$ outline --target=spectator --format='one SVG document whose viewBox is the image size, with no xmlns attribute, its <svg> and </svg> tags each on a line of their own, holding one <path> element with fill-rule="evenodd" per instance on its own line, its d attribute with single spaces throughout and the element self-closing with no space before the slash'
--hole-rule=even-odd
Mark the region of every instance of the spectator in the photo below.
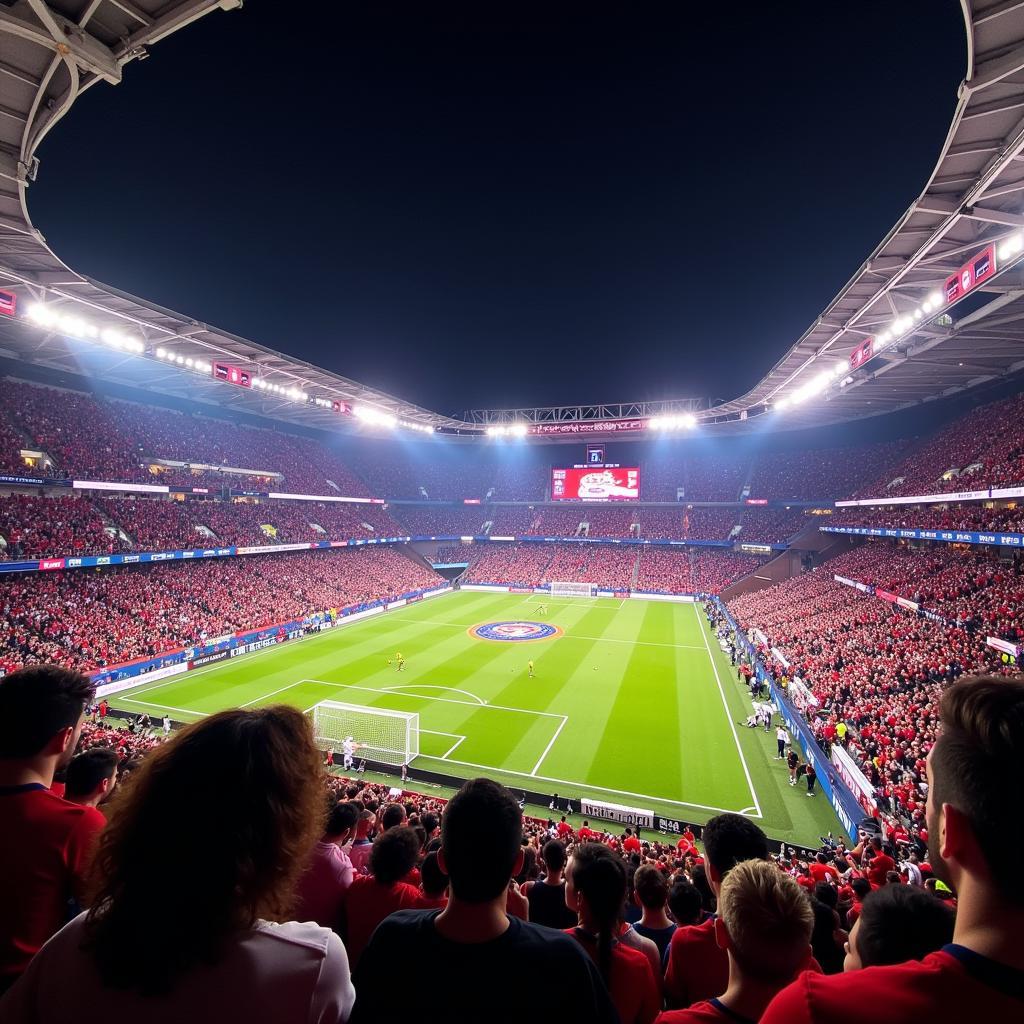
<svg viewBox="0 0 1024 1024">
<path fill-rule="evenodd" d="M 541 853 L 546 870 L 543 878 L 526 884 L 524 889 L 529 905 L 529 920 L 534 923 L 563 930 L 572 927 L 578 916 L 566 906 L 565 883 L 563 873 L 567 860 L 565 845 L 559 840 L 553 839 L 544 844 Z"/>
<path fill-rule="evenodd" d="M 669 894 L 669 883 L 664 873 L 652 865 L 646 864 L 638 868 L 634 876 L 633 883 L 635 898 L 638 906 L 642 908 L 642 918 L 632 926 L 641 935 L 653 941 L 657 947 L 660 960 L 664 958 L 676 926 L 666 913 Z"/>
<path fill-rule="evenodd" d="M 670 942 L 665 979 L 666 1000 L 670 1006 L 685 1007 L 721 994 L 727 987 L 729 967 L 727 952 L 716 943 L 713 917 L 698 925 L 678 928 Z M 762 830 L 747 818 L 731 813 L 712 817 L 704 828 L 702 837 L 706 855 L 710 886 L 716 895 L 723 879 L 736 864 L 752 859 L 767 859 L 769 855 L 767 840 Z"/>
<path fill-rule="evenodd" d="M 624 862 L 604 844 L 587 843 L 575 848 L 568 866 L 566 878 L 566 904 L 580 915 L 578 927 L 568 930 L 595 961 L 615 1005 L 621 1024 L 651 1024 L 660 1009 L 659 985 L 644 954 L 625 945 L 617 937 L 627 888 Z"/>
<path fill-rule="evenodd" d="M 436 908 L 441 909 L 447 904 L 447 893 L 448 881 L 439 864 L 437 851 L 432 851 L 425 858 L 420 868 L 421 880 L 420 886 L 421 894 L 420 906 L 426 909 Z"/>
<path fill-rule="evenodd" d="M 683 875 L 676 875 L 672 883 L 668 898 L 668 906 L 678 929 L 690 925 L 698 925 L 705 919 L 705 912 L 702 905 L 701 894 L 692 883 Z M 671 940 L 664 955 L 666 962 Z"/>
<path fill-rule="evenodd" d="M 369 837 L 376 825 L 376 814 L 366 807 L 359 811 L 355 838 L 350 851 L 350 858 L 354 869 L 358 875 L 366 874 L 369 869 L 369 860 L 372 850 L 372 842 Z"/>
<path fill-rule="evenodd" d="M 519 1024 L 536 1016 L 540 999 L 547 1020 L 581 1019 L 591 1024 L 613 1024 L 616 1013 L 590 959 L 570 937 L 508 916 L 505 912 L 506 890 L 522 859 L 522 814 L 511 792 L 488 779 L 469 780 L 447 805 L 443 817 L 439 864 L 449 878 L 449 903 L 443 910 L 403 911 L 382 922 L 365 951 L 354 976 L 359 994 L 353 1021 L 380 1024 L 407 1022 L 411 1008 L 393 985 L 398 970 L 404 993 L 430 993 L 430 999 L 420 1000 L 414 1013 L 419 1024 L 443 1024 L 481 1019 Z"/>
<path fill-rule="evenodd" d="M 352 803 L 338 802 L 332 797 L 329 803 L 329 811 L 323 835 L 315 843 L 304 873 L 299 880 L 296 896 L 295 919 L 301 921 L 313 921 L 325 927 L 335 928 L 339 924 L 345 892 L 354 880 L 355 874 L 351 860 L 343 848 L 354 833 L 358 814 L 356 806 Z"/>
<path fill-rule="evenodd" d="M 82 899 L 85 873 L 96 835 L 103 824 L 94 810 L 66 802 L 49 791 L 56 770 L 68 764 L 75 749 L 83 725 L 85 710 L 94 697 L 94 686 L 84 675 L 51 666 L 37 666 L 18 671 L 0 680 L 0 836 L 0 992 L 9 987 L 26 968 L 31 958 L 67 919 L 69 901 Z"/>
<path fill-rule="evenodd" d="M 295 708 L 280 706 L 255 710 L 222 711 L 190 726 L 149 755 L 114 805 L 90 872 L 91 909 L 75 918 L 37 954 L 26 972 L 0 1005 L 3 1020 L 39 1022 L 139 1020 L 161 1024 L 190 1019 L 341 1022 L 348 1018 L 354 998 L 345 951 L 337 935 L 319 926 L 288 921 L 294 883 L 310 846 L 323 827 L 322 776 L 310 720 Z M 170 892 L 187 902 L 187 908 L 169 907 L 154 920 L 154 894 Z"/>
<path fill-rule="evenodd" d="M 96 810 L 99 804 L 112 796 L 117 782 L 119 758 L 118 753 L 109 747 L 97 746 L 78 754 L 69 762 L 66 772 L 65 800 Z M 98 810 L 96 812 L 102 820 L 97 823 L 102 828 L 106 820 Z"/>
<path fill-rule="evenodd" d="M 369 859 L 370 874 L 356 878 L 346 892 L 344 903 L 344 933 L 349 957 L 355 967 L 374 930 L 383 919 L 398 910 L 421 907 L 421 895 L 418 888 L 403 880 L 415 867 L 419 851 L 419 841 L 414 831 L 409 827 L 397 826 L 379 834 L 373 843 Z"/>
<path fill-rule="evenodd" d="M 758 1020 L 773 997 L 790 982 L 807 961 L 813 917 L 807 897 L 796 881 L 768 861 L 750 860 L 736 866 L 721 883 L 719 898 L 720 917 L 714 923 L 716 942 L 727 954 L 729 966 L 728 985 L 721 995 L 683 1010 L 666 1011 L 658 1019 L 658 1024 L 708 1024 Z"/>
<path fill-rule="evenodd" d="M 862 911 L 851 931 L 847 943 L 844 971 L 853 971 L 866 967 L 900 964 L 912 960 L 921 960 L 929 954 L 939 950 L 952 941 L 956 915 L 952 909 L 923 889 L 908 885 L 889 885 L 871 893 L 864 902 Z"/>
<path fill-rule="evenodd" d="M 1020 1019 L 1024 950 L 1019 939 L 1024 929 L 1024 898 L 1021 891 L 1019 855 L 1024 843 L 1024 825 L 1013 802 L 1006 799 L 1005 782 L 1019 774 L 1020 752 L 1024 747 L 1024 678 L 977 677 L 958 682 L 944 692 L 941 704 L 942 731 L 928 758 L 927 825 L 931 866 L 958 892 L 958 904 L 953 943 L 919 961 L 890 966 L 877 966 L 825 978 L 806 973 L 774 999 L 762 1019 L 763 1024 L 790 1024 L 861 1021 L 867 1006 L 874 1024 L 961 1021 L 967 1012 L 977 1021 L 1006 1021 Z"/>
</svg>

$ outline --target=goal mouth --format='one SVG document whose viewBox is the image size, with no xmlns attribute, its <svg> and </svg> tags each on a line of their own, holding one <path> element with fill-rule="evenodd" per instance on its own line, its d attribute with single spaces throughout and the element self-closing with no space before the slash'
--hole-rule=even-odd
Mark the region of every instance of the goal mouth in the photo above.
<svg viewBox="0 0 1024 1024">
<path fill-rule="evenodd" d="M 420 754 L 419 741 L 420 735 L 419 714 L 326 700 L 318 703 L 311 709 L 316 744 L 322 749 L 333 751 L 335 764 L 349 756 L 356 763 L 364 759 L 395 767 L 408 765 Z M 346 742 L 351 742 L 353 748 L 346 753 Z"/>
<path fill-rule="evenodd" d="M 551 597 L 570 597 L 591 598 L 598 597 L 599 584 L 559 581 L 552 581 L 549 585 Z"/>
</svg>

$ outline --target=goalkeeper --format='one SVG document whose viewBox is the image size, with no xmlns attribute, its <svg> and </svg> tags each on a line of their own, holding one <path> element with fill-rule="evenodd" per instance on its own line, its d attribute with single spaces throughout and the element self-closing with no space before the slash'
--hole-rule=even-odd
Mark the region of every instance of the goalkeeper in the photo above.
<svg viewBox="0 0 1024 1024">
<path fill-rule="evenodd" d="M 365 744 L 355 743 L 353 736 L 347 736 L 344 740 L 342 745 L 343 755 L 343 766 L 344 770 L 351 770 L 354 764 L 354 755 L 356 750 L 366 746 Z"/>
</svg>

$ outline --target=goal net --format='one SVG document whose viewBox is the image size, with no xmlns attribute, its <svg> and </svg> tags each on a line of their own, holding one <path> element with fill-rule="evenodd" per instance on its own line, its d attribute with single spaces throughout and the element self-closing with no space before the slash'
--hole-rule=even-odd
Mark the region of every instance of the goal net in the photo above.
<svg viewBox="0 0 1024 1024">
<path fill-rule="evenodd" d="M 598 588 L 596 584 L 588 583 L 564 582 L 558 582 L 552 581 L 550 585 L 552 597 L 560 596 L 563 597 L 592 597 L 596 596 Z"/>
<path fill-rule="evenodd" d="M 316 741 L 322 748 L 331 748 L 341 755 L 345 739 L 351 737 L 358 746 L 354 756 L 358 759 L 363 757 L 396 766 L 411 763 L 419 754 L 419 715 L 327 700 L 316 704 L 312 710 Z"/>
</svg>

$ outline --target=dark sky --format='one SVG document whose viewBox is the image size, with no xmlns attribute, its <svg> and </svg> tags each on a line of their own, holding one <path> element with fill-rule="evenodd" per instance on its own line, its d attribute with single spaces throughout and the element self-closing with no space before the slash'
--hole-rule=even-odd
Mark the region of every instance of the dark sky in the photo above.
<svg viewBox="0 0 1024 1024">
<path fill-rule="evenodd" d="M 121 87 L 94 86 L 44 144 L 30 210 L 52 246 L 73 267 L 120 288 L 443 412 L 479 406 L 615 401 L 688 395 L 733 397 L 758 380 L 829 301 L 923 187 L 948 129 L 965 63 L 964 27 L 957 0 L 802 0 L 765 4 L 638 4 L 592 7 L 249 0 L 241 12 L 216 13 L 155 46 L 150 59 L 128 67 Z"/>
</svg>

